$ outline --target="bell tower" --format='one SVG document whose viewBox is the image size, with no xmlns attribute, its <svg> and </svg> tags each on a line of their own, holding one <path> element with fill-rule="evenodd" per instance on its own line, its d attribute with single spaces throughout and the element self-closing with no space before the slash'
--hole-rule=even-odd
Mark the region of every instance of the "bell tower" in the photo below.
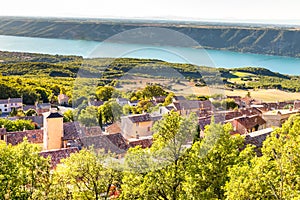
<svg viewBox="0 0 300 200">
<path fill-rule="evenodd" d="M 63 116 L 59 113 L 56 111 L 49 111 L 51 112 L 43 113 L 44 126 L 43 141 L 43 149 L 45 150 L 58 149 L 62 148 L 63 144 L 62 138 L 63 136 Z"/>
</svg>

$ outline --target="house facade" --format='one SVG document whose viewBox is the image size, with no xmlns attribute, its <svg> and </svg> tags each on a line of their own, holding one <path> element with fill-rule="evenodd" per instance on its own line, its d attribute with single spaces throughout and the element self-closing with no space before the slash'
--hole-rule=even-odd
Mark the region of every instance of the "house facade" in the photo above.
<svg viewBox="0 0 300 200">
<path fill-rule="evenodd" d="M 7 98 L 9 99 L 4 99 L 0 100 L 0 111 L 3 113 L 10 113 L 14 108 L 17 109 L 22 109 L 23 105 L 22 100 L 22 98 Z"/>
<path fill-rule="evenodd" d="M 121 125 L 122 135 L 126 138 L 137 138 L 147 136 L 152 136 L 153 133 L 151 129 L 154 123 L 160 119 L 161 119 L 161 116 L 152 116 L 148 113 L 144 113 L 146 114 L 140 114 L 132 115 L 121 117 Z"/>
<path fill-rule="evenodd" d="M 263 119 L 266 121 L 266 126 L 267 128 L 272 127 L 281 127 L 281 126 L 290 116 L 294 114 L 299 113 L 299 110 L 285 109 L 281 109 L 283 110 L 275 110 L 266 112 L 262 114 Z"/>
</svg>

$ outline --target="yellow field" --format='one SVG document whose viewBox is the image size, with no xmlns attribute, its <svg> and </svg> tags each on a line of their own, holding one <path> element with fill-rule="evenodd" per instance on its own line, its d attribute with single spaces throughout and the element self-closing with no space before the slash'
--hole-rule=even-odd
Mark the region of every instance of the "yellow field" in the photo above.
<svg viewBox="0 0 300 200">
<path fill-rule="evenodd" d="M 252 91 L 254 90 L 249 90 L 252 97 L 258 100 L 262 100 L 267 102 L 271 102 L 289 100 L 295 100 L 300 99 L 300 92 L 295 93 L 282 91 L 281 90 L 271 89 L 261 89 L 263 90 Z M 226 91 L 225 93 L 228 95 L 237 95 L 242 96 L 242 97 L 246 95 L 248 91 L 240 90 L 236 90 L 232 91 Z"/>
<path fill-rule="evenodd" d="M 158 83 L 169 89 L 165 90 L 173 92 L 177 95 L 182 95 L 187 96 L 192 94 L 199 95 L 210 96 L 214 94 L 219 94 L 245 97 L 248 91 L 248 90 L 237 90 L 229 91 L 231 90 L 220 89 L 205 87 L 194 87 L 194 83 L 184 80 L 180 80 L 179 84 L 172 81 L 164 79 L 153 79 L 138 77 L 130 77 L 130 79 L 122 79 L 132 83 L 130 84 L 121 84 L 120 90 L 125 91 L 132 91 L 144 88 L 147 83 Z M 250 93 L 253 98 L 267 102 L 271 102 L 289 100 L 295 100 L 300 99 L 300 92 L 294 93 L 273 89 L 263 89 L 259 90 L 249 90 Z"/>
</svg>

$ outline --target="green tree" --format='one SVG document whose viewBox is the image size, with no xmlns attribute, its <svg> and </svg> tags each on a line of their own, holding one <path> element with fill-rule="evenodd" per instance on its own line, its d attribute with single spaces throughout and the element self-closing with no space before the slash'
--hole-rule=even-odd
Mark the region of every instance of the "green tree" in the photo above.
<svg viewBox="0 0 300 200">
<path fill-rule="evenodd" d="M 78 121 L 85 126 L 89 127 L 93 126 L 97 126 L 98 125 L 97 118 L 97 111 L 96 107 L 92 106 L 87 106 L 85 109 L 81 110 L 81 111 L 78 117 Z"/>
<path fill-rule="evenodd" d="M 186 180 L 184 184 L 184 189 L 187 195 L 187 199 L 224 199 L 224 192 L 223 188 L 229 179 L 228 174 L 228 168 L 234 165 L 238 162 L 239 150 L 243 145 L 243 138 L 238 136 L 233 137 L 229 134 L 232 129 L 230 124 L 223 125 L 219 124 L 215 124 L 213 120 L 211 124 L 205 127 L 204 134 L 205 136 L 203 140 L 194 143 L 189 153 L 189 156 L 187 160 L 187 166 L 185 171 Z"/>
<path fill-rule="evenodd" d="M 115 101 L 108 101 L 106 102 L 98 108 L 98 117 L 102 112 L 102 118 L 104 123 L 112 123 L 117 120 L 119 120 L 122 114 L 122 107 Z"/>
<path fill-rule="evenodd" d="M 124 115 L 127 115 L 131 113 L 131 106 L 127 104 L 125 104 L 122 109 Z"/>
<path fill-rule="evenodd" d="M 0 181 L 0 199 L 39 199 L 44 196 L 46 196 L 50 184 L 49 180 L 50 174 L 50 167 L 49 160 L 42 157 L 38 154 L 41 150 L 40 146 L 28 143 L 27 138 L 23 142 L 16 146 L 6 145 L 4 142 L 0 141 Z"/>
<path fill-rule="evenodd" d="M 164 91 L 164 89 L 157 85 L 147 85 L 142 91 L 143 97 L 146 99 L 150 99 L 155 96 L 162 96 L 166 95 L 166 91 Z"/>
<path fill-rule="evenodd" d="M 93 199 L 97 200 L 102 199 L 108 199 L 110 195 L 110 189 L 113 184 L 117 186 L 120 179 L 120 175 L 116 169 L 116 165 L 108 155 L 101 152 L 97 153 L 92 150 L 83 149 L 79 153 L 73 154 L 67 159 L 62 160 L 62 165 L 57 166 L 57 172 L 56 176 L 60 177 L 60 181 L 61 180 L 67 181 L 64 183 L 59 183 L 64 185 L 62 188 L 70 190 L 69 192 L 64 191 L 62 198 L 71 194 L 71 199 Z M 69 187 L 63 187 L 67 183 Z"/>
<path fill-rule="evenodd" d="M 122 198 L 125 199 L 184 199 L 185 195 L 183 189 L 183 182 L 185 175 L 185 162 L 186 154 L 188 149 L 186 145 L 191 142 L 196 130 L 196 115 L 192 114 L 186 118 L 181 116 L 175 112 L 170 112 L 170 114 L 164 115 L 163 119 L 155 124 L 153 129 L 155 133 L 153 134 L 154 142 L 152 146 L 149 150 L 146 149 L 136 148 L 130 151 L 126 156 L 125 160 L 127 172 L 124 176 L 122 188 L 123 189 Z"/>
<path fill-rule="evenodd" d="M 105 86 L 101 87 L 98 87 L 96 91 L 96 96 L 98 100 L 107 101 L 111 98 L 115 90 L 114 87 L 110 86 Z"/>
<path fill-rule="evenodd" d="M 68 110 L 64 112 L 63 115 L 63 121 L 66 122 L 73 122 L 74 120 L 74 112 L 72 110 Z"/>
<path fill-rule="evenodd" d="M 14 106 L 9 114 L 10 117 L 13 117 L 17 115 L 18 113 L 17 109 L 16 109 Z"/>
<path fill-rule="evenodd" d="M 6 128 L 7 132 L 19 131 L 23 131 L 24 129 L 29 130 L 33 130 L 35 127 L 33 123 L 29 120 L 18 120 L 12 121 L 8 119 L 2 119 L 4 118 L 0 119 L 0 128 L 2 125 Z"/>
<path fill-rule="evenodd" d="M 278 128 L 267 138 L 263 144 L 261 157 L 254 156 L 246 162 L 241 162 L 231 168 L 229 174 L 230 180 L 225 186 L 227 198 L 228 199 L 300 199 L 300 193 L 300 137 L 299 133 L 300 127 L 300 115 L 295 115 L 290 117 L 288 121 L 283 124 L 282 128 Z"/>
<path fill-rule="evenodd" d="M 147 100 L 143 100 L 139 101 L 136 108 L 138 113 L 149 112 L 150 108 L 154 105 L 153 104 L 151 101 Z"/>
<path fill-rule="evenodd" d="M 162 104 L 165 106 L 167 106 L 172 103 L 172 100 L 175 95 L 173 94 L 175 93 L 170 92 L 165 99 L 164 103 Z"/>
<path fill-rule="evenodd" d="M 30 109 L 26 111 L 25 114 L 27 116 L 36 116 L 37 114 L 37 113 L 34 109 Z"/>
<path fill-rule="evenodd" d="M 45 103 L 48 103 L 49 101 L 48 97 L 50 96 L 50 92 L 49 94 L 48 91 L 44 88 L 40 87 L 36 87 L 35 90 L 35 91 L 39 96 L 39 100 L 41 100 Z"/>
<path fill-rule="evenodd" d="M 221 101 L 221 106 L 226 109 L 233 109 L 239 106 L 235 103 L 234 99 L 226 99 Z"/>
</svg>

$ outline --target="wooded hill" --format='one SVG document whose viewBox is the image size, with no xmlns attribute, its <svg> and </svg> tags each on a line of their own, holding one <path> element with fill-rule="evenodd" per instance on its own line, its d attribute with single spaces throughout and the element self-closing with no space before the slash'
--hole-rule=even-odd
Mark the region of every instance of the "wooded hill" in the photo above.
<svg viewBox="0 0 300 200">
<path fill-rule="evenodd" d="M 0 20 L 0 35 L 9 35 L 35 37 L 52 38 L 77 39 L 98 41 L 102 41 L 114 35 L 127 30 L 144 27 L 162 27 L 177 31 L 192 38 L 196 41 L 203 47 L 209 49 L 228 50 L 240 52 L 244 52 L 285 56 L 300 57 L 300 32 L 299 28 L 272 26 L 267 26 L 233 25 L 219 25 L 206 23 L 198 24 L 174 22 L 152 22 L 113 20 L 94 20 L 72 19 L 57 19 L 35 18 L 24 18 L 2 17 Z M 157 43 L 162 43 L 168 46 L 168 38 L 157 38 Z M 131 42 L 141 43 L 145 41 L 140 41 L 135 38 L 130 38 Z"/>
<path fill-rule="evenodd" d="M 300 91 L 300 76 L 285 75 L 271 71 L 267 69 L 255 67 L 249 67 L 228 69 L 220 68 L 214 68 L 189 64 L 170 63 L 158 60 L 144 59 L 122 58 L 115 59 L 109 58 L 85 59 L 78 56 L 68 56 L 40 54 L 8 52 L 0 52 L 0 72 L 2 75 L 1 79 L 7 79 L 11 76 L 16 76 L 33 78 L 38 77 L 50 80 L 56 78 L 55 82 L 58 84 L 58 78 L 66 78 L 72 82 L 77 76 L 84 77 L 94 78 L 98 79 L 98 85 L 104 85 L 109 84 L 115 87 L 121 77 L 127 74 L 136 75 L 147 78 L 156 78 L 177 79 L 184 78 L 194 82 L 196 86 L 204 86 L 211 81 L 220 81 L 228 89 L 251 89 L 255 88 L 272 89 L 279 89 L 293 92 Z"/>
</svg>

